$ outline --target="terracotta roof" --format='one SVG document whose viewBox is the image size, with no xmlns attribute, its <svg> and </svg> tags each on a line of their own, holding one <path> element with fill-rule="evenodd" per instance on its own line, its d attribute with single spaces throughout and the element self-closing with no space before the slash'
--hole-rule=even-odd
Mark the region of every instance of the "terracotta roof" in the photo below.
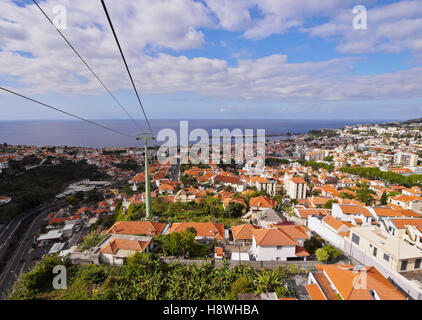
<svg viewBox="0 0 422 320">
<path fill-rule="evenodd" d="M 309 231 L 306 227 L 298 225 L 279 225 L 274 227 L 276 228 L 284 233 L 288 236 L 293 239 L 310 239 L 310 237 L 306 231 Z"/>
<path fill-rule="evenodd" d="M 295 253 L 296 256 L 298 257 L 302 257 L 309 256 L 309 254 L 304 247 L 298 246 L 296 246 Z"/>
<path fill-rule="evenodd" d="M 323 205 L 327 202 L 331 200 L 332 200 L 332 198 L 322 197 L 311 197 L 313 198 L 308 198 L 308 199 L 312 204 L 316 206 L 317 205 Z"/>
<path fill-rule="evenodd" d="M 347 205 L 341 204 L 339 205 L 343 213 L 344 214 L 359 215 L 363 215 L 366 217 L 372 217 L 372 216 L 368 210 L 364 207 L 356 205 Z"/>
<path fill-rule="evenodd" d="M 298 244 L 294 240 L 278 229 L 257 229 L 252 231 L 257 244 L 257 245 L 262 246 L 295 246 Z"/>
<path fill-rule="evenodd" d="M 254 230 L 259 228 L 251 224 L 242 224 L 244 225 L 240 225 L 234 226 L 231 228 L 233 236 L 234 239 L 239 240 L 250 240 L 252 239 L 253 231 Z"/>
<path fill-rule="evenodd" d="M 239 185 L 243 185 L 244 183 L 236 176 L 230 176 L 218 175 L 214 177 L 214 181 L 220 181 L 224 183 L 227 183 Z"/>
<path fill-rule="evenodd" d="M 329 212 L 329 210 L 325 209 L 305 208 L 296 208 L 297 211 L 302 219 L 309 219 L 307 218 L 311 215 L 318 216 L 323 216 L 328 214 Z"/>
<path fill-rule="evenodd" d="M 241 198 L 225 198 L 224 200 L 223 198 L 223 203 L 225 207 L 229 205 L 231 203 L 238 203 L 242 204 L 246 209 L 246 205 L 245 201 Z"/>
<path fill-rule="evenodd" d="M 308 284 L 310 285 L 306 285 L 305 287 L 308 293 L 311 298 L 311 300 L 326 300 L 326 297 L 325 299 L 324 295 L 320 289 L 317 284 Z"/>
<path fill-rule="evenodd" d="M 216 240 L 224 240 L 224 226 L 221 224 L 216 224 L 208 222 L 183 222 L 181 223 L 174 223 L 170 229 L 170 233 L 177 232 L 183 232 L 189 228 L 194 228 L 197 232 L 198 237 L 215 237 Z"/>
<path fill-rule="evenodd" d="M 345 223 L 341 221 L 330 215 L 326 215 L 322 220 L 323 222 L 331 227 L 335 230 L 337 231 L 337 230 L 346 225 Z"/>
<path fill-rule="evenodd" d="M 396 211 L 389 207 L 380 207 L 376 208 L 372 208 L 376 215 L 382 217 L 392 217 L 401 216 L 401 214 L 397 211 Z"/>
<path fill-rule="evenodd" d="M 369 290 L 375 290 L 381 300 L 406 300 L 405 296 L 402 295 L 399 290 L 394 287 L 386 278 L 379 273 L 375 267 L 369 266 L 365 267 L 366 287 L 364 288 L 360 288 L 355 285 L 359 273 L 353 270 L 353 266 L 347 265 L 316 265 L 316 268 L 324 272 L 324 274 L 320 273 L 323 277 L 328 277 L 333 285 L 334 285 L 344 300 L 373 300 Z"/>
<path fill-rule="evenodd" d="M 420 219 L 391 219 L 391 222 L 399 229 L 403 229 L 405 225 L 420 226 L 422 226 L 422 218 L 418 218 Z"/>
<path fill-rule="evenodd" d="M 108 229 L 106 233 L 128 234 L 135 235 L 151 235 L 155 236 L 161 234 L 166 224 L 160 222 L 138 221 L 118 221 L 109 229 Z"/>
<path fill-rule="evenodd" d="M 251 207 L 255 207 L 272 208 L 276 206 L 276 201 L 268 197 L 264 196 L 259 196 L 250 199 L 250 205 Z"/>
<path fill-rule="evenodd" d="M 292 177 L 290 181 L 296 184 L 306 184 L 305 180 L 301 177 Z"/>
<path fill-rule="evenodd" d="M 139 251 L 143 252 L 148 246 L 151 242 L 152 241 L 143 241 L 124 239 L 112 239 L 99 251 L 102 253 L 109 254 L 113 254 L 117 252 L 119 250 L 124 250 Z"/>
</svg>

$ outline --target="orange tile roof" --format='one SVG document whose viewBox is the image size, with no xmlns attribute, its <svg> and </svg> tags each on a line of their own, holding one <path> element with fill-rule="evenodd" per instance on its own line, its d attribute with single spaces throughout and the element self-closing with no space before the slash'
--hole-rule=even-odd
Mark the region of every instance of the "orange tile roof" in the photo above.
<svg viewBox="0 0 422 320">
<path fill-rule="evenodd" d="M 223 248 L 221 247 L 215 247 L 215 252 L 217 255 L 218 256 L 222 257 L 223 255 Z"/>
<path fill-rule="evenodd" d="M 290 181 L 296 184 L 306 184 L 305 180 L 301 177 L 292 177 Z"/>
<path fill-rule="evenodd" d="M 396 196 L 390 197 L 390 199 L 395 200 L 402 202 L 409 202 L 418 201 L 422 201 L 422 198 L 418 196 L 417 196 L 400 195 Z"/>
<path fill-rule="evenodd" d="M 329 210 L 325 209 L 306 208 L 298 208 L 295 210 L 297 210 L 299 214 L 302 219 L 309 219 L 307 218 L 311 215 L 320 216 L 327 215 L 329 212 Z"/>
<path fill-rule="evenodd" d="M 253 207 L 269 208 L 273 208 L 277 205 L 276 201 L 268 197 L 264 196 L 259 196 L 250 199 L 250 206 Z"/>
<path fill-rule="evenodd" d="M 310 230 L 306 228 L 306 227 L 298 225 L 278 225 L 273 227 L 276 228 L 284 233 L 288 236 L 293 239 L 310 239 L 310 237 L 307 232 L 308 231 Z"/>
<path fill-rule="evenodd" d="M 257 244 L 257 245 L 262 246 L 293 246 L 297 245 L 296 241 L 295 241 L 278 229 L 257 229 L 252 231 Z"/>
<path fill-rule="evenodd" d="M 325 223 L 331 227 L 335 230 L 337 230 L 344 226 L 346 226 L 347 225 L 343 222 L 330 215 L 327 215 L 321 220 Z"/>
<path fill-rule="evenodd" d="M 128 234 L 135 235 L 151 235 L 155 236 L 161 234 L 166 224 L 158 222 L 140 221 L 117 221 L 112 227 L 108 229 L 106 233 Z"/>
<path fill-rule="evenodd" d="M 310 285 L 306 285 L 305 287 L 308 293 L 311 298 L 311 300 L 326 300 L 325 296 L 324 295 L 320 289 L 317 284 L 308 284 Z"/>
<path fill-rule="evenodd" d="M 259 228 L 251 224 L 242 224 L 244 225 L 240 225 L 234 226 L 231 228 L 233 236 L 234 239 L 239 240 L 250 240 L 252 239 L 253 231 L 254 230 Z"/>
<path fill-rule="evenodd" d="M 117 252 L 119 250 L 124 250 L 139 251 L 143 252 L 148 246 L 151 242 L 152 241 L 143 241 L 124 239 L 112 239 L 99 251 L 102 253 L 109 254 L 113 254 Z"/>
<path fill-rule="evenodd" d="M 296 256 L 299 257 L 304 257 L 309 256 L 309 254 L 305 248 L 300 246 L 296 246 L 295 253 Z"/>
<path fill-rule="evenodd" d="M 225 207 L 229 205 L 231 203 L 238 203 L 242 204 L 246 209 L 246 204 L 244 200 L 240 198 L 225 198 L 224 200 L 223 198 L 223 203 Z"/>
<path fill-rule="evenodd" d="M 420 226 L 422 226 L 422 218 L 418 218 L 420 219 L 391 219 L 391 222 L 399 229 L 403 229 L 405 225 Z"/>
<path fill-rule="evenodd" d="M 356 205 L 347 205 L 341 204 L 339 205 L 344 215 L 345 214 L 359 215 L 363 215 L 366 217 L 372 217 L 372 216 L 368 210 L 364 207 Z"/>
<path fill-rule="evenodd" d="M 357 277 L 359 273 L 353 271 L 353 266 L 347 265 L 316 265 L 315 267 L 319 270 L 324 271 L 324 276 L 328 277 L 333 285 L 334 285 L 344 300 L 373 300 L 369 290 L 375 290 L 379 296 L 381 300 L 406 300 L 405 296 L 402 295 L 399 290 L 394 287 L 386 278 L 379 273 L 375 267 L 369 266 L 365 267 L 366 272 L 364 273 L 366 277 L 366 288 L 355 288 L 356 286 Z"/>
<path fill-rule="evenodd" d="M 216 224 L 209 222 L 183 222 L 181 223 L 173 223 L 170 229 L 170 233 L 177 232 L 183 232 L 189 228 L 194 228 L 197 232 L 197 236 L 202 237 L 215 237 L 216 240 L 224 240 L 224 226 L 221 224 Z"/>
</svg>

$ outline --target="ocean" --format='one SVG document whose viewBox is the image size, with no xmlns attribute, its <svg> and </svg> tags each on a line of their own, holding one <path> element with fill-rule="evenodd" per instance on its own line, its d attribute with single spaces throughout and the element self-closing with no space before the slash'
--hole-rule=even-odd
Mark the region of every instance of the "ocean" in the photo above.
<svg viewBox="0 0 422 320">
<path fill-rule="evenodd" d="M 116 147 L 141 146 L 141 143 L 132 138 L 117 134 L 81 121 L 73 120 L 32 120 L 30 121 L 0 121 L 0 143 L 6 143 L 14 145 L 28 145 L 43 146 L 47 145 L 56 146 L 70 146 L 100 148 L 105 147 Z M 256 135 L 258 129 L 265 129 L 266 135 L 276 135 L 288 131 L 295 133 L 305 133 L 312 129 L 331 128 L 340 128 L 346 125 L 352 125 L 368 123 L 377 123 L 377 121 L 337 120 L 306 120 L 260 119 L 188 119 L 189 131 L 198 128 L 205 129 L 211 135 L 211 129 L 222 129 L 226 128 L 232 130 L 238 128 L 244 133 L 246 129 L 253 129 Z M 139 132 L 131 120 L 94 120 L 98 123 L 134 136 Z M 179 137 L 180 120 L 172 119 L 151 119 L 150 123 L 155 135 L 161 130 L 166 128 L 175 130 Z M 145 121 L 139 121 L 144 127 L 147 132 Z M 277 139 L 285 139 L 286 137 L 277 137 Z M 159 145 L 164 142 L 154 142 Z"/>
</svg>

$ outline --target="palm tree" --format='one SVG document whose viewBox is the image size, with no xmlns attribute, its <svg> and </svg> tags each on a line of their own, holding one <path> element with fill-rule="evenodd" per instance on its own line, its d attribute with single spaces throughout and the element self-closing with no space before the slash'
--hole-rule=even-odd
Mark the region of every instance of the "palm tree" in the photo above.
<svg viewBox="0 0 422 320">
<path fill-rule="evenodd" d="M 262 270 L 261 273 L 257 273 L 256 281 L 255 279 L 257 290 L 256 288 L 256 293 L 263 293 L 274 292 L 276 287 L 280 286 L 281 282 L 279 274 L 274 270 Z"/>
</svg>

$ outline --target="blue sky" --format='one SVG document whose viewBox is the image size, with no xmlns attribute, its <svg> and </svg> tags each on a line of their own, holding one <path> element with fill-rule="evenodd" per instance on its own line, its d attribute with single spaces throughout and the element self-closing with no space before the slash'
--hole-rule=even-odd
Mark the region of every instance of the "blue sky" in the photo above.
<svg viewBox="0 0 422 320">
<path fill-rule="evenodd" d="M 422 116 L 422 1 L 332 0 L 323 1 L 311 0 L 201 0 L 145 0 L 133 1 L 123 0 L 118 2 L 106 1 L 149 118 L 185 119 L 198 118 L 218 118 L 343 119 L 374 120 L 408 119 Z M 107 94 L 32 3 L 27 0 L 17 1 L 5 0 L 0 3 L 0 86 L 12 89 L 81 116 L 93 119 L 125 118 L 125 114 Z M 66 10 L 66 26 L 62 31 L 132 115 L 138 119 L 142 116 L 99 1 L 88 2 L 81 0 L 47 0 L 39 2 L 52 19 L 58 16 L 57 6 Z M 13 96 L 0 92 L 1 120 L 29 119 L 64 119 L 64 116 Z M 367 30 L 354 30 L 353 23 L 355 5 L 364 5 L 367 11 Z"/>
</svg>

